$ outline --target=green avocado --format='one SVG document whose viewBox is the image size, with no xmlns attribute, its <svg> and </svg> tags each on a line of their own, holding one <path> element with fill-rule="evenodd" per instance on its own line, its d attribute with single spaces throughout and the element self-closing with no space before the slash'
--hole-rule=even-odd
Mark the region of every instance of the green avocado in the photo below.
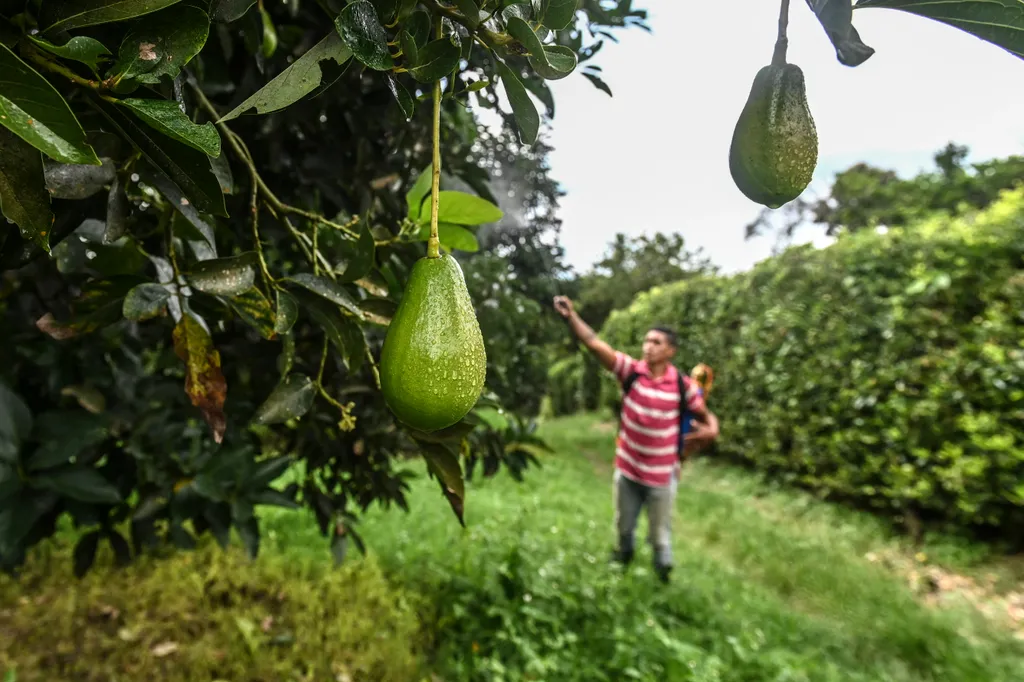
<svg viewBox="0 0 1024 682">
<path fill-rule="evenodd" d="M 816 128 L 807 103 L 804 77 L 800 68 L 792 63 L 762 67 L 756 75 L 747 100 L 735 127 L 730 150 L 730 171 L 735 183 L 742 193 L 753 201 L 774 209 L 798 197 L 810 182 L 817 162 L 818 146 Z"/>
<path fill-rule="evenodd" d="M 402 299 L 388 329 L 382 351 L 380 369 L 382 391 L 389 408 L 406 425 L 427 432 L 445 428 L 461 420 L 477 402 L 484 384 L 486 373 L 486 355 L 481 332 L 460 265 L 449 254 L 435 258 L 423 257 L 414 265 Z"/>
</svg>

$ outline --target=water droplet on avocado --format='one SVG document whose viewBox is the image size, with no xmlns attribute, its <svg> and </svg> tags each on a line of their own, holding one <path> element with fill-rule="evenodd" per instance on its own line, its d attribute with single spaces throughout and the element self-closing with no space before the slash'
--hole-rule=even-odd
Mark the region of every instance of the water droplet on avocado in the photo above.
<svg viewBox="0 0 1024 682">
<path fill-rule="evenodd" d="M 400 421 L 421 431 L 433 431 L 445 428 L 461 420 L 475 404 L 482 390 L 486 374 L 486 356 L 481 333 L 460 266 L 449 254 L 436 258 L 422 258 L 414 265 L 402 299 L 388 329 L 382 350 L 380 368 L 382 392 L 389 407 Z"/>
<path fill-rule="evenodd" d="M 735 127 L 730 150 L 730 170 L 736 186 L 751 200 L 774 209 L 798 197 L 810 182 L 817 162 L 818 143 L 815 125 L 807 104 L 804 76 L 800 68 L 793 64 L 773 64 L 764 67 L 757 73 L 746 102 Z"/>
</svg>

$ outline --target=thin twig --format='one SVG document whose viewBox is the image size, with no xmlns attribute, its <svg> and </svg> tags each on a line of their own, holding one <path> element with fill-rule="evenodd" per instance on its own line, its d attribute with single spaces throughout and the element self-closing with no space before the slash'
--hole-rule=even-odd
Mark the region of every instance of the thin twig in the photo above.
<svg viewBox="0 0 1024 682">
<path fill-rule="evenodd" d="M 786 56 L 788 45 L 787 30 L 788 26 L 789 4 L 789 0 L 781 0 L 777 40 L 775 44 L 772 60 L 772 66 L 783 66 L 786 62 Z"/>
<path fill-rule="evenodd" d="M 432 167 L 431 206 L 430 231 L 427 247 L 427 257 L 437 259 L 440 255 L 438 229 L 440 167 L 440 127 L 441 93 L 440 80 L 436 80 L 433 85 Z M 440 18 L 437 22 L 436 34 L 439 40 L 443 35 L 443 26 Z"/>
</svg>

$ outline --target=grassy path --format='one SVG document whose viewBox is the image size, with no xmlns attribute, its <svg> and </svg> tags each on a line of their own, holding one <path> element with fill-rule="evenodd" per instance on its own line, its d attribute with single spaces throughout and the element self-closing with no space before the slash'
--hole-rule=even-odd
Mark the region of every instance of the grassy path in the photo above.
<svg viewBox="0 0 1024 682">
<path fill-rule="evenodd" d="M 648 568 L 649 551 L 642 551 L 630 573 L 621 576 L 604 563 L 610 546 L 612 428 L 583 415 L 546 424 L 544 434 L 557 453 L 522 486 L 503 476 L 470 484 L 467 495 L 467 531 L 458 528 L 431 481 L 417 482 L 409 514 L 372 514 L 362 525 L 384 568 L 408 586 L 436 597 L 441 635 L 436 665 L 449 679 L 536 680 L 924 680 L 996 682 L 1024 679 L 1024 646 L 969 607 L 932 609 L 921 604 L 898 577 L 864 555 L 900 549 L 876 520 L 789 492 L 772 490 L 745 473 L 705 463 L 691 465 L 681 483 L 675 528 L 677 567 L 671 587 L 659 587 Z M 308 546 L 292 519 L 280 532 L 279 552 L 304 552 Z M 952 561 L 970 559 L 968 546 L 940 542 L 927 549 Z"/>
</svg>

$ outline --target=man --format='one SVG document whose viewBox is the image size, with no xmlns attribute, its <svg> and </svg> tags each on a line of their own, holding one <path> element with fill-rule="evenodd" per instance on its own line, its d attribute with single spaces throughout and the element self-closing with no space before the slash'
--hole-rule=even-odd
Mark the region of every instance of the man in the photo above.
<svg viewBox="0 0 1024 682">
<path fill-rule="evenodd" d="M 718 420 L 706 407 L 700 388 L 694 380 L 678 371 L 671 363 L 677 349 L 677 338 L 672 330 L 662 327 L 651 328 L 645 335 L 640 362 L 610 347 L 577 314 L 571 301 L 566 296 L 556 296 L 553 306 L 568 322 L 573 332 L 599 360 L 604 367 L 616 375 L 624 390 L 616 448 L 613 493 L 618 544 L 612 559 L 627 566 L 633 559 L 635 529 L 641 509 L 646 505 L 649 524 L 649 541 L 652 546 L 655 572 L 663 582 L 667 582 L 672 568 L 671 541 L 671 524 L 681 459 L 711 443 L 718 437 Z M 681 407 L 683 416 L 688 418 L 680 439 Z"/>
</svg>

